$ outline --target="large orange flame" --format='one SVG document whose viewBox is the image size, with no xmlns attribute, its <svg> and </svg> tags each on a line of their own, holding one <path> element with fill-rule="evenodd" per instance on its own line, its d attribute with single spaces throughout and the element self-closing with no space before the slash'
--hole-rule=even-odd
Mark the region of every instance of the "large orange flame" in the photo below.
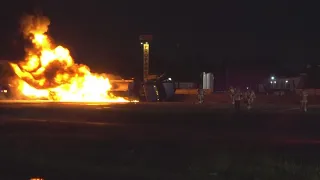
<svg viewBox="0 0 320 180">
<path fill-rule="evenodd" d="M 47 34 L 48 28 L 50 22 L 47 17 L 40 16 L 34 16 L 28 15 L 22 19 L 21 26 L 25 37 L 31 40 L 33 46 L 29 49 L 26 49 L 26 56 L 25 60 L 17 64 L 11 63 L 12 68 L 19 78 L 18 83 L 18 90 L 25 96 L 31 99 L 46 99 L 59 101 L 82 102 L 126 102 L 129 101 L 121 97 L 116 97 L 110 93 L 111 85 L 105 74 L 92 74 L 87 66 L 80 64 L 75 64 L 73 59 L 70 54 L 69 50 L 61 46 L 55 46 Z"/>
</svg>

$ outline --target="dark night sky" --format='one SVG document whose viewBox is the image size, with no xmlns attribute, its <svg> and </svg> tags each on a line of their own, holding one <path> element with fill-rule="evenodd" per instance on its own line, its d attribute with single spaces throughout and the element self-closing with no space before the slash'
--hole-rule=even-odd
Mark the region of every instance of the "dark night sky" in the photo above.
<svg viewBox="0 0 320 180">
<path fill-rule="evenodd" d="M 178 3 L 165 3 L 161 1 L 145 3 L 130 1 L 115 1 L 111 3 L 107 1 L 78 1 L 74 3 L 60 0 L 23 2 L 23 4 L 11 0 L 7 6 L 3 5 L 0 12 L 2 22 L 1 35 L 1 46 L 0 57 L 11 59 L 18 59 L 22 56 L 23 48 L 23 43 L 19 34 L 18 24 L 20 16 L 25 12 L 32 12 L 35 8 L 42 9 L 43 14 L 51 19 L 50 33 L 58 44 L 62 44 L 71 49 L 72 54 L 77 62 L 88 64 L 93 70 L 101 72 L 105 71 L 118 73 L 122 75 L 142 75 L 142 66 L 141 51 L 138 38 L 140 34 L 151 33 L 155 36 L 151 48 L 152 54 L 151 58 L 152 70 L 159 73 L 166 71 L 179 78 L 198 75 L 201 71 L 221 71 L 224 64 L 231 67 L 237 67 L 249 69 L 260 68 L 268 72 L 279 70 L 283 68 L 294 70 L 309 62 L 320 62 L 320 51 L 319 16 L 317 12 L 317 5 L 309 5 L 287 0 L 267 1 L 240 1 L 236 0 L 224 1 L 213 1 L 205 3 L 194 4 L 198 1 L 182 1 Z"/>
</svg>

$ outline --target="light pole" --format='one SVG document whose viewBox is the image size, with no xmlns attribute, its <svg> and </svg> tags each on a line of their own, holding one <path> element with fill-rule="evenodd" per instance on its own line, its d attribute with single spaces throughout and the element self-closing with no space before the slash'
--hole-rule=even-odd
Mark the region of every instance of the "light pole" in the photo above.
<svg viewBox="0 0 320 180">
<path fill-rule="evenodd" d="M 140 42 L 143 47 L 143 79 L 145 83 L 149 78 L 149 55 L 150 51 L 149 53 L 150 46 L 149 44 L 152 40 L 152 35 L 141 35 L 140 38 Z"/>
</svg>

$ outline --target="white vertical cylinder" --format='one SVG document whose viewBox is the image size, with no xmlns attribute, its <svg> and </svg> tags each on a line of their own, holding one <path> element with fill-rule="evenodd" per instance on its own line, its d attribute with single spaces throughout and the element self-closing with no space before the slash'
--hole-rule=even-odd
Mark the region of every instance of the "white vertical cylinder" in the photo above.
<svg viewBox="0 0 320 180">
<path fill-rule="evenodd" d="M 202 87 L 203 89 L 207 89 L 207 77 L 205 72 L 203 72 L 202 79 Z"/>
<path fill-rule="evenodd" d="M 210 73 L 207 73 L 206 76 L 206 84 L 207 82 L 206 88 L 209 89 L 210 89 Z"/>
<path fill-rule="evenodd" d="M 207 89 L 210 89 L 211 92 L 213 89 L 213 74 L 211 73 L 207 73 L 206 77 L 207 75 Z"/>
</svg>

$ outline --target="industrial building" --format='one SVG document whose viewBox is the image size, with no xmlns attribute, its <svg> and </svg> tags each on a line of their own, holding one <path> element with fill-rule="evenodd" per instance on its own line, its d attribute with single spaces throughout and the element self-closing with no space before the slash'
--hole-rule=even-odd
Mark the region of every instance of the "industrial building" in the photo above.
<svg viewBox="0 0 320 180">
<path fill-rule="evenodd" d="M 260 93 L 278 93 L 282 94 L 294 92 L 297 90 L 295 89 L 300 89 L 304 87 L 305 81 L 305 76 L 306 75 L 302 74 L 298 76 L 282 76 L 278 77 L 273 75 L 268 78 L 265 78 L 262 83 L 258 84 L 258 89 L 256 90 Z"/>
</svg>

